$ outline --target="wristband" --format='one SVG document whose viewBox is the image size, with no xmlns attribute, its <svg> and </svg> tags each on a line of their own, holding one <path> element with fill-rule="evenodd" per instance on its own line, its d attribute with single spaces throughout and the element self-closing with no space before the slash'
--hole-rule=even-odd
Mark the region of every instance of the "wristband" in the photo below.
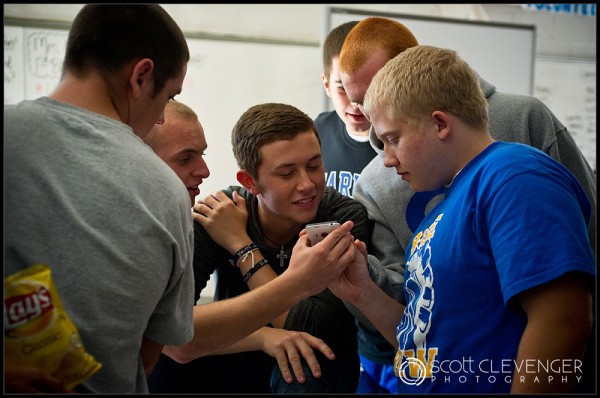
<svg viewBox="0 0 600 398">
<path fill-rule="evenodd" d="M 266 264 L 268 263 L 268 259 L 264 258 L 257 263 L 258 264 L 253 264 L 249 271 L 243 276 L 243 283 L 247 283 L 250 278 L 261 268 Z"/>
<path fill-rule="evenodd" d="M 253 242 L 242 248 L 233 255 L 230 257 L 229 261 L 232 266 L 237 267 L 238 262 L 240 258 L 241 257 L 246 254 L 254 250 L 258 249 L 258 246 Z"/>
</svg>

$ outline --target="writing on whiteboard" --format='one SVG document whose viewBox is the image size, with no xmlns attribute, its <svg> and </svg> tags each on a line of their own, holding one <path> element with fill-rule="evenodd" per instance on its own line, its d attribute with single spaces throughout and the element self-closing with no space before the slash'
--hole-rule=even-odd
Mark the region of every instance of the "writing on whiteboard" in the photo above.
<svg viewBox="0 0 600 398">
<path fill-rule="evenodd" d="M 536 63 L 535 96 L 544 102 L 568 129 L 585 157 L 593 168 L 596 169 L 596 67 L 595 62 L 580 62 L 553 60 L 537 59 Z"/>
<path fill-rule="evenodd" d="M 60 79 L 62 64 L 66 48 L 67 32 L 61 31 L 51 31 L 33 30 L 26 34 L 25 51 L 25 56 L 27 72 L 26 81 L 26 89 L 29 98 L 33 98 L 45 95 L 52 91 Z"/>
<path fill-rule="evenodd" d="M 10 83 L 14 81 L 17 75 L 17 71 L 15 67 L 15 62 L 13 53 L 18 49 L 17 46 L 21 43 L 18 43 L 18 37 L 4 35 L 4 51 L 5 55 L 4 60 L 4 83 Z"/>
</svg>

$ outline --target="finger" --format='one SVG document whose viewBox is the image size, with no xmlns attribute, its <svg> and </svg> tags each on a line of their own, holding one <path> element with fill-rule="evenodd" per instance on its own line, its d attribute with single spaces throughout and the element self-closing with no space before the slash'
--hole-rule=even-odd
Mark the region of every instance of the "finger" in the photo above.
<svg viewBox="0 0 600 398">
<path fill-rule="evenodd" d="M 201 224 L 206 220 L 206 216 L 205 216 L 202 214 L 198 213 L 194 211 L 193 213 L 192 211 L 192 216 L 194 221 L 199 223 Z"/>
<path fill-rule="evenodd" d="M 326 246 L 328 250 L 333 249 L 341 240 L 344 247 L 348 243 L 343 241 L 349 236 L 352 229 L 354 225 L 352 221 L 347 221 L 339 227 L 335 229 L 327 235 L 323 241 Z"/>
<path fill-rule="evenodd" d="M 351 240 L 349 246 L 344 249 L 344 250 L 339 256 L 337 265 L 342 267 L 343 269 L 348 264 L 353 261 L 355 256 L 356 250 L 358 250 L 354 244 L 353 240 Z"/>
<path fill-rule="evenodd" d="M 363 255 L 367 256 L 368 254 L 366 244 L 362 241 L 358 239 L 356 239 L 355 242 L 355 244 L 358 249 Z"/>
<path fill-rule="evenodd" d="M 239 195 L 237 191 L 234 191 L 233 194 L 233 199 L 236 204 L 237 207 L 241 209 L 245 209 L 246 207 L 246 199 L 240 195 Z"/>
<path fill-rule="evenodd" d="M 321 339 L 313 336 L 307 333 L 307 338 L 308 342 L 312 348 L 312 349 L 316 349 L 318 350 L 329 359 L 331 360 L 335 359 L 335 355 L 332 349 Z"/>
<path fill-rule="evenodd" d="M 203 202 L 197 202 L 193 207 L 194 212 L 197 213 L 201 214 L 205 216 L 208 216 L 210 211 L 212 210 L 210 207 Z"/>
<path fill-rule="evenodd" d="M 221 202 L 219 201 L 223 201 L 229 199 L 226 194 L 222 191 L 216 191 L 211 194 L 211 197 L 215 200 Z"/>
<path fill-rule="evenodd" d="M 321 370 L 320 365 L 318 361 L 312 348 L 306 344 L 303 345 L 299 344 L 299 348 L 301 352 L 303 357 L 310 369 L 314 377 L 317 378 L 321 377 Z M 299 368 L 302 368 L 301 363 Z"/>
<path fill-rule="evenodd" d="M 219 201 L 215 196 L 214 197 L 215 193 L 211 193 L 213 194 L 208 195 L 202 202 L 211 208 L 212 208 L 219 203 Z"/>
<path fill-rule="evenodd" d="M 287 360 L 287 355 L 285 351 L 276 351 L 275 356 L 278 366 L 285 381 L 289 384 L 293 382 L 293 378 L 289 368 L 289 364 Z"/>
<path fill-rule="evenodd" d="M 288 361 L 290 366 L 291 366 L 297 381 L 300 383 L 304 383 L 306 380 L 299 353 L 298 352 L 298 348 L 294 345 L 286 348 Z M 310 351 L 310 356 L 311 354 L 316 362 L 316 358 L 314 358 L 314 354 L 310 348 L 307 349 Z"/>
</svg>

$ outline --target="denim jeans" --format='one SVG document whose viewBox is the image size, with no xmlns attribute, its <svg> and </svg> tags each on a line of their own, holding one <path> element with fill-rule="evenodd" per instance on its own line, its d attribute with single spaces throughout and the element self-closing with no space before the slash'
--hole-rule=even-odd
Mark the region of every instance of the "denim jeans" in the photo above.
<svg viewBox="0 0 600 398">
<path fill-rule="evenodd" d="M 358 383 L 360 369 L 358 355 L 354 358 L 338 356 L 333 361 L 326 358 L 321 353 L 315 352 L 321 368 L 321 377 L 315 379 L 306 361 L 302 360 L 302 365 L 306 380 L 305 383 L 299 383 L 296 378 L 293 372 L 294 381 L 289 384 L 283 379 L 281 372 L 278 366 L 274 366 L 270 381 L 271 389 L 271 393 L 280 394 L 333 393 L 355 393 Z"/>
</svg>

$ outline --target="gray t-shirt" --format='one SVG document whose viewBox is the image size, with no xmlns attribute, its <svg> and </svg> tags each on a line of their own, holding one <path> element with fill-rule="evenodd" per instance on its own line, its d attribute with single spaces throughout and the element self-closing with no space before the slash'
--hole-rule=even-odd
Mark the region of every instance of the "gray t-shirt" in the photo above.
<svg viewBox="0 0 600 398">
<path fill-rule="evenodd" d="M 5 276 L 38 263 L 46 263 L 51 267 L 52 277 L 66 311 L 78 329 L 86 350 L 102 363 L 102 368 L 81 387 L 100 393 L 144 393 L 148 391 L 140 352 L 143 336 L 162 344 L 182 345 L 193 338 L 193 228 L 188 193 L 178 177 L 127 125 L 95 113 L 44 97 L 4 107 L 4 223 Z"/>
</svg>

